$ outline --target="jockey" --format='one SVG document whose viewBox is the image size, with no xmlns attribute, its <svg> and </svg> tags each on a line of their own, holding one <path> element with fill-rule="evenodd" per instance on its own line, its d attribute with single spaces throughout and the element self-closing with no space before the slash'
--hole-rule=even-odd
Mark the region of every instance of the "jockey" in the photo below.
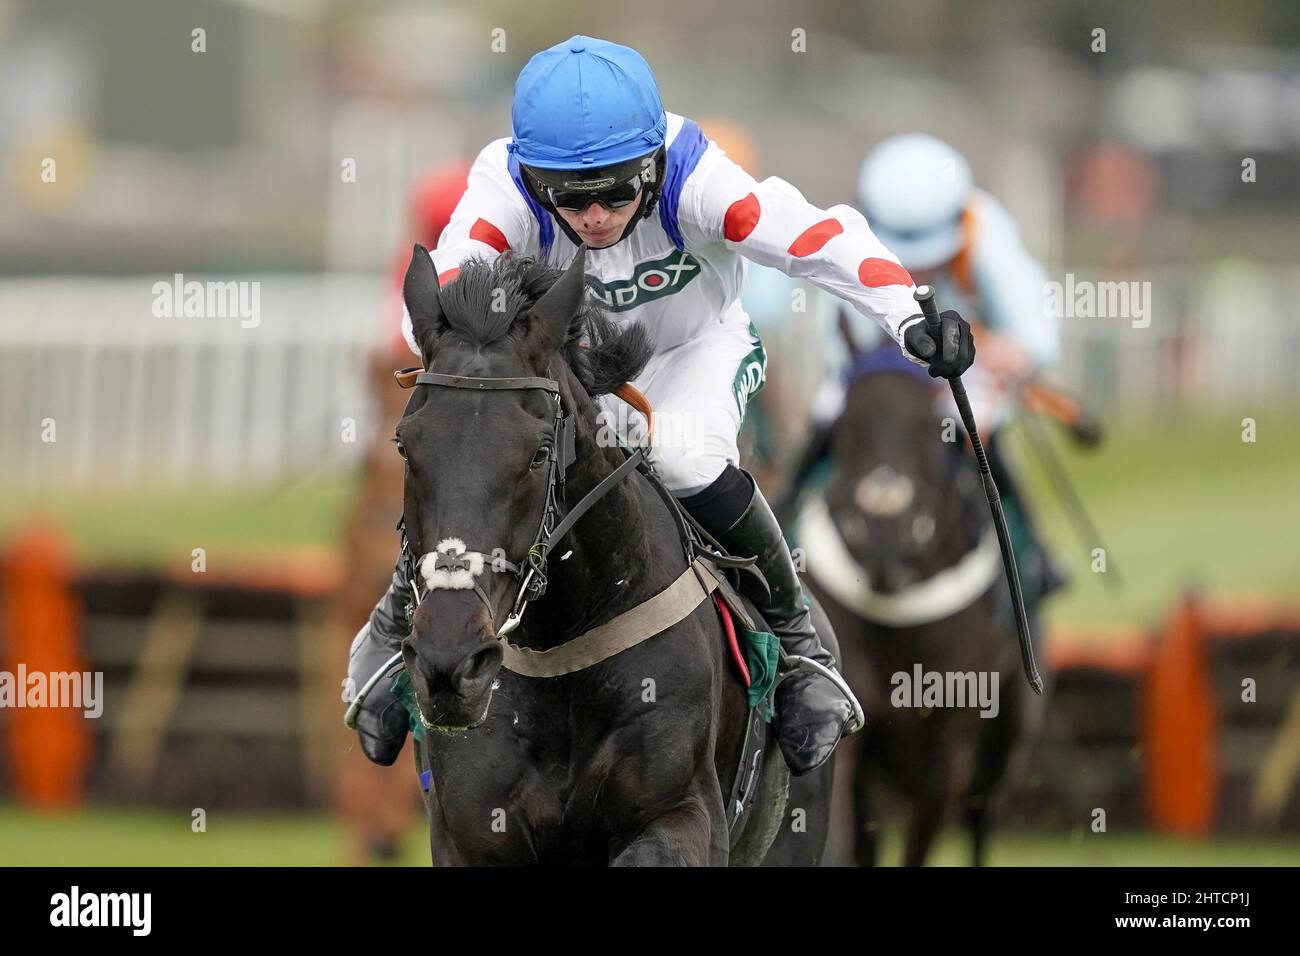
<svg viewBox="0 0 1300 956">
<path fill-rule="evenodd" d="M 412 240 L 433 249 L 449 222 L 457 204 L 466 191 L 470 163 L 458 160 L 432 168 L 424 173 L 413 188 L 409 203 Z M 392 349 L 394 355 L 406 356 L 409 348 L 402 328 L 405 312 L 402 296 L 403 284 L 410 260 L 410 242 L 402 244 L 391 268 L 392 306 L 388 311 L 392 319 L 385 323 L 386 330 L 392 330 L 385 345 Z"/>
<path fill-rule="evenodd" d="M 980 327 L 981 364 L 965 378 L 975 417 L 981 426 L 990 464 L 1006 509 L 1028 607 L 1066 583 L 1035 532 L 1023 495 L 999 439 L 1016 386 L 1057 362 L 1060 351 L 1060 321 L 1045 304 L 1046 273 L 1042 265 L 1025 249 L 1012 216 L 992 195 L 974 186 L 970 165 L 956 149 L 931 135 L 907 134 L 886 139 L 868 154 L 861 167 L 858 187 L 859 204 L 879 238 L 895 253 L 917 282 L 933 285 L 938 301 L 953 304 Z M 845 366 L 845 342 L 833 321 L 822 324 L 822 344 L 834 373 L 826 377 L 814 400 L 812 437 L 795 484 L 800 483 L 820 454 L 825 455 L 827 434 L 842 405 L 845 385 L 840 369 Z M 880 339 L 875 329 L 846 314 L 857 347 L 869 347 Z M 945 389 L 941 412 L 960 422 L 953 400 Z"/>
<path fill-rule="evenodd" d="M 468 189 L 431 256 L 441 285 L 454 281 L 462 262 L 513 251 L 564 268 L 585 244 L 588 289 L 613 318 L 640 322 L 650 335 L 655 355 L 634 383 L 652 403 L 657 427 L 650 458 L 668 489 L 730 553 L 756 556 L 771 593 L 750 594 L 786 651 L 835 668 L 834 658 L 819 640 L 789 551 L 771 509 L 749 474 L 738 466 L 737 435 L 747 403 L 766 377 L 765 349 L 740 302 L 747 259 L 811 281 L 880 325 L 910 359 L 936 376 L 960 374 L 974 359 L 970 328 L 955 312 L 944 312 L 941 330 L 931 333 L 914 301 L 912 278 L 871 231 L 863 215 L 846 204 L 820 210 L 780 178 L 756 181 L 686 117 L 664 111 L 654 75 L 645 60 L 629 47 L 576 35 L 532 57 L 515 82 L 511 136 L 487 144 L 472 165 Z M 779 684 L 775 705 L 778 741 L 794 774 L 808 773 L 827 760 L 851 716 L 849 704 L 830 680 L 813 670 L 800 670 Z M 397 577 L 354 642 L 347 686 L 362 687 L 409 635 L 402 584 Z M 377 763 L 392 763 L 407 733 L 407 716 L 381 681 L 363 703 L 357 721 L 363 752 Z M 408 316 L 403 328 L 416 354 Z"/>
</svg>

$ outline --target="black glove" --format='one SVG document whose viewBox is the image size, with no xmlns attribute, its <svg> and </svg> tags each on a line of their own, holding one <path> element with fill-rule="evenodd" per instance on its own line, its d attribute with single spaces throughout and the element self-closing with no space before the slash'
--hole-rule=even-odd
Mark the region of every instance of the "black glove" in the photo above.
<svg viewBox="0 0 1300 956">
<path fill-rule="evenodd" d="M 401 750 L 409 731 L 409 715 L 401 702 L 390 694 L 391 682 L 382 681 L 371 692 L 357 717 L 356 726 L 362 751 L 369 760 L 383 766 L 392 766 Z"/>
<path fill-rule="evenodd" d="M 903 339 L 906 350 L 912 355 L 928 362 L 928 369 L 931 377 L 952 378 L 966 371 L 973 363 L 975 356 L 975 349 L 970 326 L 956 311 L 948 310 L 940 314 L 941 323 L 933 334 L 923 316 L 914 316 L 920 320 L 906 329 Z"/>
</svg>

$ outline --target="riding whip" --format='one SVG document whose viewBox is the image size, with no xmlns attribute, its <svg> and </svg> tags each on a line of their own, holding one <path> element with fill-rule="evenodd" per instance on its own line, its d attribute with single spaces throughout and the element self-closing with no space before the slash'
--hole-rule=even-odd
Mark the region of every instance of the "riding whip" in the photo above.
<svg viewBox="0 0 1300 956">
<path fill-rule="evenodd" d="M 1018 571 L 1000 498 L 976 425 L 964 385 L 959 375 L 954 375 L 948 379 L 952 394 L 975 453 L 985 494 L 989 505 L 1000 548 L 1005 573 L 1011 593 L 1023 666 L 1027 681 L 1036 694 L 1043 694 L 1043 682 L 1036 666 Z M 934 287 L 923 285 L 916 288 L 914 297 L 920 306 L 931 331 L 937 333 L 941 320 L 934 298 Z"/>
<path fill-rule="evenodd" d="M 1088 549 L 1099 547 L 1110 554 L 1099 532 L 1060 458 L 1057 454 L 1037 417 L 1038 413 L 1031 408 L 1026 408 L 1018 418 L 1023 427 L 1022 432 L 1031 448 L 1038 457 L 1043 469 L 1049 473 L 1050 482 L 1080 539 Z M 1122 581 L 1113 560 L 1103 578 L 1106 587 L 1112 591 L 1122 586 Z"/>
</svg>

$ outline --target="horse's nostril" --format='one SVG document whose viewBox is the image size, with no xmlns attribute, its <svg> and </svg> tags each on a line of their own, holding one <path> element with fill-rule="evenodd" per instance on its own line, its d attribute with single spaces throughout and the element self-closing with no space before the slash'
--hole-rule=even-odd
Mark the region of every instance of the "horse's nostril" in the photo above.
<svg viewBox="0 0 1300 956">
<path fill-rule="evenodd" d="M 495 678 L 503 657 L 503 651 L 499 643 L 493 641 L 468 655 L 457 665 L 452 675 L 451 684 L 459 693 L 471 695 L 482 691 L 488 682 Z"/>
</svg>

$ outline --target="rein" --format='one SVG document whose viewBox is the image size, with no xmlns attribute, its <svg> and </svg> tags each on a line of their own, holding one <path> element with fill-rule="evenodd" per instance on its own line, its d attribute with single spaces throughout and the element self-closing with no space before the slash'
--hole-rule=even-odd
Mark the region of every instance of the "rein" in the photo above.
<svg viewBox="0 0 1300 956">
<path fill-rule="evenodd" d="M 565 473 L 576 457 L 574 415 L 565 412 L 557 380 L 541 376 L 496 378 L 443 374 L 407 368 L 394 374 L 404 389 L 421 385 L 476 390 L 542 390 L 554 397 L 556 439 L 550 453 L 547 497 L 539 527 L 525 556 L 516 563 L 501 557 L 491 557 L 493 570 L 508 570 L 520 583 L 511 612 L 495 636 L 506 645 L 503 666 L 526 677 L 552 677 L 575 672 L 603 661 L 675 625 L 695 610 L 718 586 L 717 576 L 695 554 L 696 542 L 682 519 L 679 506 L 653 474 L 642 447 L 628 452 L 627 458 L 556 521 L 564 501 Z M 665 501 L 677 524 L 685 552 L 686 568 L 670 585 L 642 603 L 556 647 L 541 651 L 512 645 L 504 639 L 519 627 L 528 604 L 546 594 L 546 561 L 551 550 L 589 509 L 634 471 L 642 472 Z M 475 578 L 483 568 L 481 552 L 471 552 L 457 539 L 444 539 L 434 551 L 417 558 L 412 549 L 403 520 L 399 522 L 402 569 L 415 602 L 407 607 L 409 617 L 423 599 L 419 582 L 454 588 L 472 588 L 492 613 L 489 598 Z M 637 389 L 627 384 L 615 392 L 652 420 L 649 404 Z"/>
<path fill-rule="evenodd" d="M 604 478 L 556 523 L 560 507 L 564 502 L 566 471 L 576 458 L 575 435 L 573 415 L 565 412 L 558 382 L 551 378 L 532 376 L 495 378 L 420 371 L 412 378 L 400 371 L 396 376 L 404 388 L 425 385 L 478 391 L 523 390 L 542 390 L 554 399 L 555 440 L 548 454 L 549 465 L 547 495 L 538 529 L 525 555 L 517 563 L 502 557 L 492 557 L 493 570 L 506 569 L 521 583 L 510 613 L 497 635 L 500 639 L 516 629 L 528 604 L 542 597 L 547 588 L 546 565 L 549 552 L 590 508 L 642 462 L 645 451 L 638 449 L 612 473 Z M 403 518 L 402 524 L 402 559 L 415 602 L 412 611 L 422 600 L 418 583 L 420 576 L 430 585 L 439 571 L 465 572 L 459 580 L 447 579 L 449 587 L 471 587 L 491 611 L 490 602 L 471 569 L 464 543 L 454 539 L 443 540 L 434 551 L 417 559 L 411 549 Z M 427 567 L 430 557 L 434 559 L 432 568 Z"/>
</svg>

